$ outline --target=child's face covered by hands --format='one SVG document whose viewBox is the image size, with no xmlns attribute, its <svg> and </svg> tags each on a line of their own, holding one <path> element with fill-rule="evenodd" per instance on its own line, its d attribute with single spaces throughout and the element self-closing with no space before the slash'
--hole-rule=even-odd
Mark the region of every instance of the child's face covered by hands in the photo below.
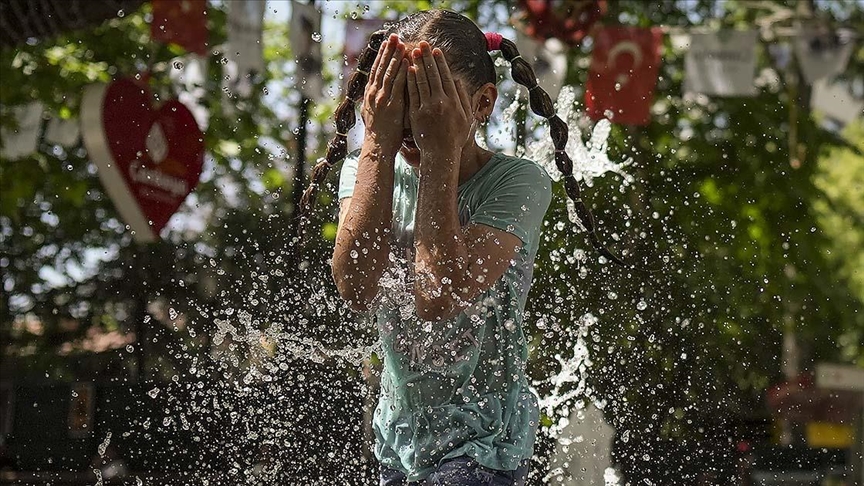
<svg viewBox="0 0 864 486">
<path fill-rule="evenodd" d="M 446 152 L 450 155 L 457 154 L 470 138 L 474 124 L 474 115 L 471 107 L 472 101 L 465 89 L 466 85 L 460 76 L 451 72 L 442 51 L 432 47 L 425 40 L 413 45 L 407 45 L 395 34 L 391 34 L 381 45 L 370 73 L 364 96 L 362 115 L 367 128 L 367 133 L 384 152 L 394 154 L 398 151 L 409 164 L 416 167 L 420 164 L 421 153 Z"/>
<path fill-rule="evenodd" d="M 407 72 L 408 113 L 403 140 L 402 154 L 411 165 L 419 165 L 421 154 L 428 154 L 439 160 L 446 159 L 458 163 L 463 147 L 470 141 L 474 126 L 474 112 L 471 99 L 461 79 L 452 73 L 442 51 L 437 48 L 432 48 L 428 42 L 422 41 L 405 53 L 412 60 Z"/>
</svg>

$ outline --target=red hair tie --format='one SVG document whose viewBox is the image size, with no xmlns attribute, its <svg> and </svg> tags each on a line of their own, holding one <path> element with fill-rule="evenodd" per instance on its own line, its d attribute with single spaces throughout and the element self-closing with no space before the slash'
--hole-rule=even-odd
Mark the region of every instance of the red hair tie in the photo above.
<svg viewBox="0 0 864 486">
<path fill-rule="evenodd" d="M 500 50 L 500 47 L 503 37 L 500 33 L 488 32 L 485 35 L 487 46 L 487 51 L 495 51 Z"/>
</svg>

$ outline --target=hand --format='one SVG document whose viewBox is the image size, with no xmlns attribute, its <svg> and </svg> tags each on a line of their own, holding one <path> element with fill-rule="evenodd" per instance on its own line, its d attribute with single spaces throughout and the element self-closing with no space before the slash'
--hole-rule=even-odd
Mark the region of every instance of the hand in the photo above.
<svg viewBox="0 0 864 486">
<path fill-rule="evenodd" d="M 442 51 L 438 48 L 432 49 L 427 42 L 421 41 L 418 48 L 414 49 L 411 57 L 414 64 L 408 68 L 409 115 L 414 139 L 422 154 L 433 154 L 450 158 L 452 162 L 458 163 L 461 152 L 470 135 L 473 124 L 473 113 L 469 96 L 459 80 L 454 80 Z"/>
<path fill-rule="evenodd" d="M 366 133 L 389 155 L 395 156 L 402 142 L 405 99 L 405 91 L 408 62 L 404 57 L 406 47 L 394 33 L 383 42 L 369 74 L 369 78 L 364 94 L 364 102 L 361 112 L 366 128 Z"/>
</svg>

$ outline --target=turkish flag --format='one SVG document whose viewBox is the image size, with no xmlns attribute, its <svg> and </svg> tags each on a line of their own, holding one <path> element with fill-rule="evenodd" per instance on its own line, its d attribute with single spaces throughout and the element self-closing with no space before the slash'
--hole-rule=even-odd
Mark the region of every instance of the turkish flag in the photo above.
<svg viewBox="0 0 864 486">
<path fill-rule="evenodd" d="M 205 55 L 207 51 L 208 32 L 206 22 L 206 0 L 151 0 L 153 19 L 151 25 L 151 36 L 153 40 L 165 43 L 176 43 L 190 52 Z"/>
<path fill-rule="evenodd" d="M 661 57 L 662 33 L 660 29 L 615 26 L 600 28 L 594 37 L 593 56 L 586 87 L 585 102 L 589 116 L 594 120 L 608 118 L 615 124 L 645 125 L 650 121 L 650 109 L 656 84 Z"/>
</svg>

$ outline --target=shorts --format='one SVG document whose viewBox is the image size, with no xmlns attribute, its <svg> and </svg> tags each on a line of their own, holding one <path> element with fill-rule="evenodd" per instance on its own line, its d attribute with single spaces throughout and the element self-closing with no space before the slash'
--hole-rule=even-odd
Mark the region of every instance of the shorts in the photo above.
<svg viewBox="0 0 864 486">
<path fill-rule="evenodd" d="M 408 483 L 406 475 L 402 472 L 382 467 L 379 486 L 405 486 L 409 485 L 424 486 L 524 486 L 527 479 L 529 459 L 523 460 L 515 471 L 504 471 L 487 468 L 480 465 L 474 460 L 466 456 L 462 456 L 454 459 L 446 460 L 424 480 Z"/>
</svg>

